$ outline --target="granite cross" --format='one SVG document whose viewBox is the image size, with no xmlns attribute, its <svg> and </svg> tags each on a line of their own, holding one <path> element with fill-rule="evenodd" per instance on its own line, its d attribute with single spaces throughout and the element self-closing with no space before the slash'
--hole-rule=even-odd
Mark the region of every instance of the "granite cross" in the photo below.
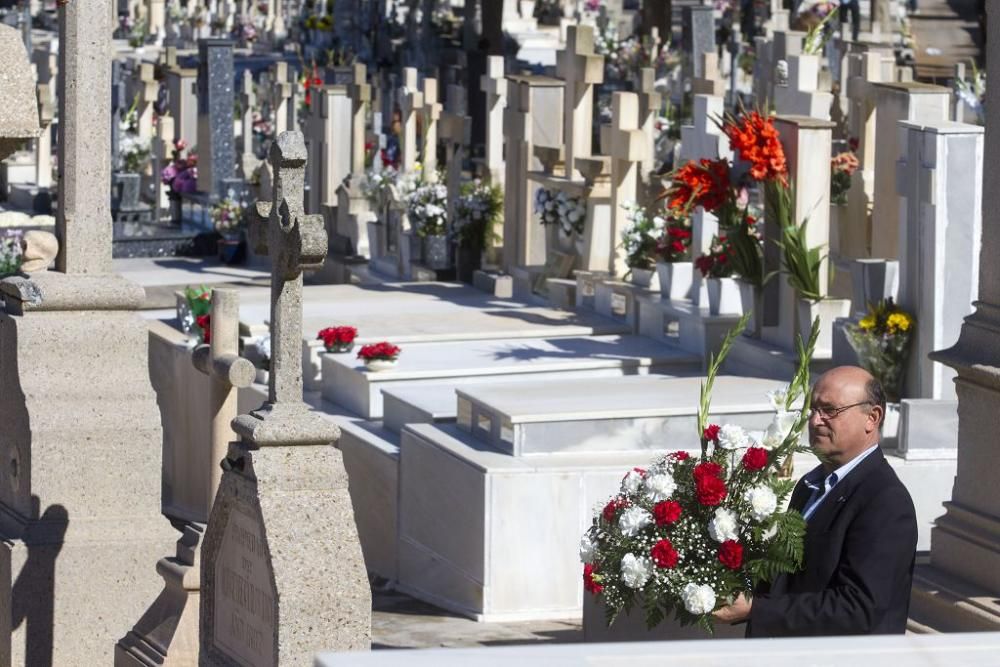
<svg viewBox="0 0 1000 667">
<path fill-rule="evenodd" d="M 269 157 L 273 173 L 273 199 L 269 202 L 258 201 L 252 212 L 250 233 L 256 254 L 270 256 L 272 264 L 271 305 L 271 331 L 272 351 L 268 403 L 301 403 L 303 394 L 302 371 L 302 325 L 301 314 L 303 271 L 322 267 L 327 251 L 327 236 L 322 215 L 305 215 L 303 197 L 307 151 L 302 133 L 297 131 L 281 133 L 271 147 Z"/>
</svg>

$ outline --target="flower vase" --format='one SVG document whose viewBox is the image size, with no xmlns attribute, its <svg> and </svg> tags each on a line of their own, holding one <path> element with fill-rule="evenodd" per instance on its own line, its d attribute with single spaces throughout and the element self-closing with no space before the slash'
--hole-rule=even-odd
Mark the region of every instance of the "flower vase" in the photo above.
<svg viewBox="0 0 1000 667">
<path fill-rule="evenodd" d="M 761 334 L 763 317 L 763 293 L 762 289 L 752 284 L 745 281 L 739 280 L 738 284 L 740 292 L 741 305 L 744 313 L 751 312 L 751 316 L 747 323 L 744 333 L 753 338 L 760 338 Z"/>
<path fill-rule="evenodd" d="M 443 235 L 430 235 L 422 238 L 421 242 L 423 253 L 423 262 L 426 267 L 435 270 L 441 270 L 451 268 L 451 256 L 449 250 L 449 242 L 447 236 Z"/>
<path fill-rule="evenodd" d="M 709 314 L 713 316 L 718 315 L 739 315 L 741 306 L 739 290 L 734 277 L 714 278 L 710 277 L 706 281 L 709 305 Z"/>
<path fill-rule="evenodd" d="M 661 297 L 673 300 L 685 300 L 691 297 L 694 278 L 694 267 L 693 262 L 683 261 L 681 262 L 658 262 L 656 266 L 659 282 Z"/>
<path fill-rule="evenodd" d="M 799 298 L 797 305 L 797 331 L 805 341 L 808 337 L 813 321 L 818 317 L 820 321 L 818 336 L 815 349 L 817 354 L 821 356 L 828 356 L 832 354 L 833 324 L 836 319 L 849 317 L 851 300 L 824 298 L 817 302 Z"/>
<path fill-rule="evenodd" d="M 397 360 L 391 359 L 373 359 L 371 360 L 366 360 L 364 363 L 366 370 L 373 372 L 378 372 L 388 370 L 395 368 L 397 364 Z"/>
<path fill-rule="evenodd" d="M 233 233 L 226 233 L 218 242 L 218 257 L 221 262 L 227 265 L 234 265 L 242 263 L 246 257 L 246 244 L 243 238 L 242 232 L 237 232 Z"/>
<path fill-rule="evenodd" d="M 171 225 L 179 227 L 182 225 L 183 216 L 182 213 L 182 199 L 178 196 L 171 196 L 169 200 L 170 221 Z"/>
<path fill-rule="evenodd" d="M 332 346 L 326 348 L 326 353 L 333 354 L 338 354 L 347 353 L 353 350 L 354 346 L 354 342 L 353 341 L 349 343 L 338 343 Z"/>
<path fill-rule="evenodd" d="M 656 271 L 652 269 L 646 269 L 630 267 L 629 272 L 630 281 L 632 284 L 643 288 L 650 289 L 654 288 L 653 281 L 656 276 Z"/>
</svg>

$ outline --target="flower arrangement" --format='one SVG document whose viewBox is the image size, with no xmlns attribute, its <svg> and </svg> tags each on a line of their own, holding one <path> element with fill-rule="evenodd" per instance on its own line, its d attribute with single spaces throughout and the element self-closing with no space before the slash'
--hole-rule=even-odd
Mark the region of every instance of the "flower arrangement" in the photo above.
<svg viewBox="0 0 1000 667">
<path fill-rule="evenodd" d="M 758 583 L 802 568 L 805 522 L 797 511 L 779 511 L 795 483 L 778 475 L 782 466 L 795 452 L 807 450 L 799 443 L 810 404 L 808 367 L 818 334 L 818 322 L 814 324 L 808 344 L 798 341 L 798 367 L 789 386 L 768 395 L 775 413 L 767 434 L 759 441 L 737 424 L 720 425 L 709 422 L 713 382 L 732 343 L 749 318 L 746 314 L 724 340 L 718 356 L 711 356 L 707 377 L 701 389 L 697 428 L 700 439 L 700 457 L 681 450 L 665 455 L 646 468 L 634 468 L 624 476 L 620 489 L 597 513 L 580 543 L 584 588 L 603 602 L 609 626 L 620 613 L 641 603 L 647 624 L 650 629 L 672 615 L 683 625 L 697 624 L 712 633 L 712 611 L 751 591 Z"/>
<path fill-rule="evenodd" d="M 127 173 L 140 173 L 145 165 L 150 155 L 151 149 L 149 141 L 142 139 L 138 136 L 138 95 L 133 101 L 131 106 L 123 115 L 119 122 L 120 135 L 119 142 L 119 165 L 121 170 Z"/>
<path fill-rule="evenodd" d="M 18 272 L 22 262 L 22 254 L 19 234 L 12 234 L 8 235 L 0 236 L 0 278 L 12 275 Z"/>
<path fill-rule="evenodd" d="M 671 263 L 685 261 L 689 258 L 692 238 L 692 233 L 689 223 L 683 220 L 669 222 L 664 233 L 657 241 L 656 253 L 662 261 Z"/>
<path fill-rule="evenodd" d="M 230 37 L 235 40 L 247 43 L 251 43 L 257 39 L 258 35 L 257 30 L 252 21 L 249 17 L 241 16 L 237 16 L 233 22 L 233 26 L 230 32 Z"/>
<path fill-rule="evenodd" d="M 455 219 L 452 224 L 451 235 L 462 246 L 483 251 L 498 238 L 495 228 L 503 213 L 503 190 L 497 185 L 490 185 L 478 180 L 463 185 L 455 207 Z"/>
<path fill-rule="evenodd" d="M 701 255 L 694 261 L 695 266 L 701 273 L 703 278 L 724 278 L 731 277 L 734 272 L 734 264 L 732 260 L 733 251 L 731 244 L 726 236 L 714 236 L 710 245 L 709 252 Z"/>
<path fill-rule="evenodd" d="M 405 197 L 408 218 L 418 236 L 423 237 L 444 235 L 447 230 L 447 189 L 443 184 L 423 182 Z"/>
<path fill-rule="evenodd" d="M 851 186 L 851 177 L 859 167 L 859 162 L 854 152 L 849 150 L 838 154 L 831 159 L 831 204 L 843 206 L 847 204 L 847 194 Z"/>
<path fill-rule="evenodd" d="M 179 199 L 182 194 L 195 192 L 197 188 L 197 155 L 193 154 L 183 155 L 188 148 L 187 142 L 182 139 L 174 140 L 172 159 L 161 169 L 161 181 L 168 186 L 168 196 L 173 199 Z"/>
<path fill-rule="evenodd" d="M 621 246 L 626 254 L 626 265 L 632 269 L 651 270 L 655 264 L 659 239 L 666 232 L 666 220 L 661 216 L 650 216 L 645 209 L 635 202 L 630 201 L 624 203 L 621 208 L 625 209 L 627 225 L 621 235 Z"/>
<path fill-rule="evenodd" d="M 954 81 L 954 92 L 964 105 L 975 114 L 976 124 L 985 125 L 985 110 L 986 76 L 985 71 L 979 70 L 973 61 L 972 66 L 972 78 L 968 81 L 957 77 Z"/>
<path fill-rule="evenodd" d="M 212 303 L 212 290 L 203 285 L 197 287 L 187 286 L 184 291 L 185 303 L 179 315 L 182 330 L 188 334 L 196 334 L 201 341 L 206 343 L 210 342 L 210 315 Z"/>
<path fill-rule="evenodd" d="M 869 306 L 867 314 L 856 324 L 848 324 L 845 328 L 848 341 L 858 356 L 859 364 L 881 382 L 889 401 L 896 402 L 901 396 L 915 319 L 912 315 L 901 309 L 890 298 Z"/>
<path fill-rule="evenodd" d="M 569 236 L 574 232 L 581 236 L 585 228 L 586 209 L 586 203 L 581 197 L 569 197 L 562 191 L 554 191 L 543 188 L 539 188 L 536 192 L 534 207 L 535 214 L 539 216 L 542 225 L 558 225 L 564 235 Z"/>
<path fill-rule="evenodd" d="M 209 212 L 215 230 L 224 235 L 239 231 L 245 227 L 246 219 L 246 207 L 244 203 L 237 200 L 234 191 L 230 190 L 227 197 L 214 204 Z"/>
<path fill-rule="evenodd" d="M 304 93 L 303 99 L 304 105 L 303 112 L 308 111 L 311 105 L 312 95 L 312 90 L 317 89 L 322 86 L 324 82 L 322 78 L 318 76 L 316 72 L 319 68 L 315 68 L 311 74 L 308 70 L 303 72 L 302 78 L 300 80 Z"/>
<path fill-rule="evenodd" d="M 391 196 L 392 188 L 398 177 L 397 171 L 390 166 L 381 170 L 371 168 L 367 170 L 361 184 L 362 194 L 373 209 L 380 210 L 387 204 Z"/>
<path fill-rule="evenodd" d="M 400 347 L 384 341 L 379 343 L 363 345 L 356 357 L 363 360 L 366 364 L 376 361 L 383 361 L 396 362 L 401 351 Z"/>
<path fill-rule="evenodd" d="M 354 347 L 354 342 L 357 336 L 357 328 L 350 326 L 336 326 L 322 329 L 318 333 L 317 339 L 322 340 L 327 353 L 341 353 L 350 351 Z"/>
</svg>

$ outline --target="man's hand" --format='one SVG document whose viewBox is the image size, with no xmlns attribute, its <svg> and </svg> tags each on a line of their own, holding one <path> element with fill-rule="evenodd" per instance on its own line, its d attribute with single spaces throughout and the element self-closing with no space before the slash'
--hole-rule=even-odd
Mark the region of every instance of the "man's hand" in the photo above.
<svg viewBox="0 0 1000 667">
<path fill-rule="evenodd" d="M 740 594 L 732 604 L 721 608 L 713 612 L 713 615 L 717 621 L 732 624 L 747 620 L 750 615 L 752 601 L 743 594 Z"/>
</svg>

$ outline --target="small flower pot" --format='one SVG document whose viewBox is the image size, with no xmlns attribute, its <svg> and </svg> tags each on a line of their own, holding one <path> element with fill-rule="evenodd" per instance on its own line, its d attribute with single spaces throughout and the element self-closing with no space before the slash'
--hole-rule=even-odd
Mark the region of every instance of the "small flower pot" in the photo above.
<svg viewBox="0 0 1000 667">
<path fill-rule="evenodd" d="M 797 305 L 797 329 L 804 341 L 808 338 L 813 320 L 818 317 L 820 321 L 819 332 L 815 349 L 818 355 L 830 355 L 832 350 L 833 329 L 834 319 L 849 317 L 851 302 L 846 299 L 834 299 L 826 298 L 816 302 L 803 299 L 799 299 Z"/>
<path fill-rule="evenodd" d="M 371 372 L 376 372 L 388 370 L 395 368 L 397 364 L 397 360 L 383 359 L 374 359 L 364 361 L 365 369 Z"/>
<path fill-rule="evenodd" d="M 741 305 L 739 289 L 734 278 L 710 278 L 706 279 L 710 315 L 741 315 Z"/>
<path fill-rule="evenodd" d="M 350 352 L 354 347 L 354 343 L 353 341 L 349 343 L 339 343 L 332 346 L 326 348 L 326 352 L 332 354 L 337 354 Z"/>
<path fill-rule="evenodd" d="M 694 267 L 693 262 L 659 262 L 656 266 L 661 294 L 663 298 L 674 300 L 684 300 L 691 298 L 694 279 Z"/>
<path fill-rule="evenodd" d="M 653 280 L 656 275 L 655 269 L 630 268 L 630 282 L 634 285 L 649 289 L 653 287 Z"/>
</svg>

